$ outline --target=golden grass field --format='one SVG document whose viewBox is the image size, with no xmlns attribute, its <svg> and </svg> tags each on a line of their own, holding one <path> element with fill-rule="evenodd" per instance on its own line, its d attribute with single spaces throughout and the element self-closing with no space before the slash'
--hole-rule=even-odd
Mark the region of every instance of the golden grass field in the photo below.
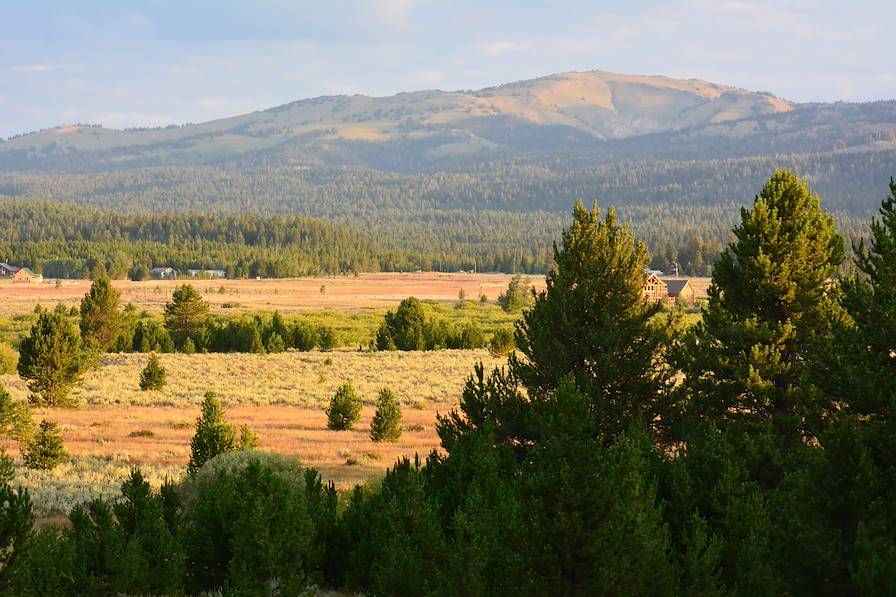
<svg viewBox="0 0 896 597">
<path fill-rule="evenodd" d="M 45 418 L 59 423 L 73 462 L 46 472 L 17 467 L 17 482 L 31 489 L 38 512 L 44 516 L 66 512 L 77 503 L 98 496 L 113 497 L 131 466 L 139 466 L 153 484 L 161 484 L 165 478 L 179 479 L 189 458 L 189 446 L 203 393 L 209 389 L 219 393 L 231 424 L 247 424 L 258 434 L 262 449 L 295 456 L 343 489 L 381 474 L 401 456 L 425 455 L 439 445 L 435 431 L 436 413 L 446 413 L 456 405 L 467 377 L 481 360 L 489 369 L 504 362 L 485 351 L 447 351 L 366 353 L 346 351 L 304 353 L 294 352 L 263 356 L 243 354 L 164 354 L 159 356 L 168 374 L 168 385 L 160 392 L 140 392 L 137 383 L 147 354 L 105 355 L 100 368 L 86 373 L 83 385 L 75 393 L 82 405 L 76 409 L 33 409 L 35 422 Z M 367 437 L 376 393 L 382 386 L 394 390 L 403 406 L 403 435 L 396 444 L 376 444 Z M 353 432 L 328 432 L 324 408 L 337 387 L 346 381 L 352 384 L 364 403 L 361 420 Z M 26 399 L 28 391 L 23 380 L 13 375 L 0 376 L 0 383 L 17 398 Z M 3 441 L 9 453 L 17 453 L 15 442 Z"/>
<path fill-rule="evenodd" d="M 462 288 L 468 299 L 476 299 L 482 294 L 494 302 L 513 276 L 505 274 L 432 273 L 374 273 L 355 276 L 332 276 L 290 279 L 235 280 L 204 280 L 196 279 L 132 281 L 118 279 L 112 283 L 120 291 L 123 303 L 133 302 L 138 308 L 160 312 L 178 284 L 190 283 L 199 290 L 215 311 L 227 303 L 239 303 L 239 309 L 275 311 L 290 313 L 331 308 L 337 310 L 363 310 L 391 308 L 408 296 L 437 301 L 455 301 Z M 39 303 L 49 307 L 61 302 L 69 306 L 78 305 L 92 283 L 88 280 L 63 280 L 58 287 L 51 281 L 35 284 L 15 284 L 0 280 L 0 315 L 13 315 L 30 311 Z M 528 281 L 537 289 L 544 289 L 544 276 L 527 276 Z"/>
<path fill-rule="evenodd" d="M 140 354 L 111 354 L 103 356 L 98 369 L 87 372 L 82 385 L 73 392 L 81 406 L 76 409 L 34 409 L 35 422 L 45 418 L 59 423 L 72 461 L 48 472 L 27 470 L 17 461 L 17 481 L 31 490 L 38 513 L 45 517 L 67 512 L 73 505 L 95 497 L 114 497 L 131 466 L 139 466 L 153 485 L 181 477 L 189 457 L 189 445 L 202 396 L 209 389 L 219 394 L 233 425 L 248 424 L 259 436 L 262 449 L 296 456 L 344 489 L 377 476 L 402 456 L 425 455 L 438 446 L 436 415 L 456 407 L 465 381 L 480 360 L 489 369 L 504 363 L 485 351 L 388 352 L 370 353 L 346 349 L 329 352 L 291 352 L 261 356 L 248 354 L 160 354 L 169 384 L 160 392 L 141 392 L 138 386 L 139 374 L 149 355 Z M 473 306 L 482 293 L 492 302 L 508 286 L 509 274 L 375 274 L 283 280 L 244 280 L 114 281 L 124 303 L 133 302 L 139 309 L 159 313 L 177 285 L 187 282 L 198 288 L 215 312 L 231 312 L 223 304 L 238 303 L 237 311 L 275 311 L 332 317 L 324 313 L 353 313 L 364 320 L 348 324 L 363 327 L 408 296 L 450 304 L 456 303 L 461 288 L 471 302 L 457 316 L 499 318 L 495 305 Z M 0 314 L 23 334 L 36 304 L 75 306 L 89 289 L 90 281 L 65 281 L 60 284 L 12 284 L 0 281 Z M 377 391 L 384 386 L 393 390 L 401 401 L 404 414 L 402 439 L 396 444 L 374 444 L 367 436 Z M 323 410 L 340 383 L 351 383 L 364 401 L 361 421 L 352 432 L 329 432 Z M 14 375 L 0 375 L 0 383 L 18 399 L 26 399 L 29 393 L 24 381 Z M 8 440 L 0 440 L 10 454 L 18 454 L 18 446 Z M 544 287 L 543 276 L 528 279 L 538 290 Z M 697 295 L 705 295 L 705 284 L 696 279 Z"/>
</svg>

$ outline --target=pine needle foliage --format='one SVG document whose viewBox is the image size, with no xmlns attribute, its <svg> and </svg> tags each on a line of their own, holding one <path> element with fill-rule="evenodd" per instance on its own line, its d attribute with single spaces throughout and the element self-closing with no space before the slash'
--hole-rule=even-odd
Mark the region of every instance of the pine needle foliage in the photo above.
<svg viewBox="0 0 896 597">
<path fill-rule="evenodd" d="M 23 460 L 26 466 L 31 469 L 49 470 L 67 461 L 69 456 L 65 448 L 61 433 L 57 424 L 43 419 L 36 434 L 30 439 L 22 453 Z"/>
<path fill-rule="evenodd" d="M 142 371 L 140 377 L 140 389 L 143 391 L 156 391 L 160 390 L 165 386 L 167 374 L 166 370 L 161 364 L 159 358 L 156 353 L 152 353 L 149 358 L 146 365 Z"/>
<path fill-rule="evenodd" d="M 333 397 L 326 411 L 328 420 L 327 429 L 339 431 L 351 430 L 355 423 L 360 419 L 361 403 L 353 388 L 350 384 L 346 383 L 339 387 Z"/>
<path fill-rule="evenodd" d="M 46 312 L 41 312 L 31 330 L 30 335 L 21 341 L 18 368 L 19 375 L 29 381 L 28 388 L 36 394 L 37 401 L 48 406 L 71 406 L 74 402 L 68 397 L 72 387 L 80 382 L 82 374 L 88 364 L 82 353 L 82 344 L 80 334 L 64 315 Z"/>
<path fill-rule="evenodd" d="M 396 442 L 401 436 L 401 421 L 402 415 L 400 405 L 394 393 L 389 388 L 383 388 L 379 392 L 376 404 L 376 410 L 371 423 L 370 439 L 375 442 Z"/>
</svg>

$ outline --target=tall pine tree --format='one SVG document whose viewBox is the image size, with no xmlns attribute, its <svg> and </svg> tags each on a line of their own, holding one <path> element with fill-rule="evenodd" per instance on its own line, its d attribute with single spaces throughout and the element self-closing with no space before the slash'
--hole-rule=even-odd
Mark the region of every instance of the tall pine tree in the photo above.
<svg viewBox="0 0 896 597">
<path fill-rule="evenodd" d="M 828 281 L 844 258 L 843 239 L 837 234 L 833 217 L 822 210 L 819 197 L 811 192 L 806 182 L 788 171 L 778 170 L 755 199 L 752 209 L 741 209 L 742 223 L 733 230 L 736 239 L 722 254 L 714 267 L 708 307 L 689 340 L 684 368 L 689 401 L 688 410 L 695 420 L 714 421 L 723 430 L 732 424 L 748 433 L 771 431 L 775 436 L 792 441 L 811 431 L 808 424 L 815 413 L 808 407 L 800 390 L 809 345 L 821 335 L 829 334 L 834 320 L 842 313 L 828 289 Z"/>
<path fill-rule="evenodd" d="M 101 352 L 107 352 L 117 336 L 121 320 L 121 315 L 118 308 L 120 295 L 112 286 L 108 278 L 104 277 L 98 279 L 93 282 L 89 291 L 82 300 L 80 308 L 80 328 L 83 341 L 93 344 Z"/>
<path fill-rule="evenodd" d="M 609 443 L 638 418 L 651 425 L 665 413 L 664 398 L 668 372 L 658 361 L 665 345 L 664 326 L 652 321 L 662 308 L 659 303 L 644 301 L 643 294 L 645 271 L 649 258 L 646 247 L 635 239 L 627 227 L 618 224 L 615 211 L 611 209 L 602 221 L 596 205 L 590 212 L 579 201 L 574 209 L 572 225 L 563 233 L 561 247 L 554 246 L 555 267 L 547 276 L 547 288 L 537 296 L 534 305 L 517 325 L 516 338 L 519 354 L 510 355 L 509 364 L 516 377 L 531 391 L 542 392 L 557 388 L 561 379 L 571 374 L 577 388 L 589 401 L 599 431 Z"/>
</svg>

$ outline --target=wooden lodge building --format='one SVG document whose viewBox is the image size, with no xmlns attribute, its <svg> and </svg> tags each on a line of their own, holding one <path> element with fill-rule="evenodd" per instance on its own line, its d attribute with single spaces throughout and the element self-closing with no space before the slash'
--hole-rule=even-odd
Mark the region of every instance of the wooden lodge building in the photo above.
<svg viewBox="0 0 896 597">
<path fill-rule="evenodd" d="M 686 306 L 694 306 L 696 298 L 695 290 L 688 279 L 684 278 L 663 277 L 657 272 L 651 271 L 646 274 L 643 291 L 644 300 L 664 302 L 673 305 L 680 303 Z"/>
</svg>

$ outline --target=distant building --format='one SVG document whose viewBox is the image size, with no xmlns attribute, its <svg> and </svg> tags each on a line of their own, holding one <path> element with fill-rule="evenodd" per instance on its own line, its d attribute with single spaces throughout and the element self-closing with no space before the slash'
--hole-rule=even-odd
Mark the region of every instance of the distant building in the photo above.
<svg viewBox="0 0 896 597">
<path fill-rule="evenodd" d="M 667 285 L 668 301 L 672 305 L 680 303 L 686 306 L 694 306 L 696 298 L 696 293 L 694 288 L 688 279 L 684 278 L 663 278 L 662 281 Z"/>
<path fill-rule="evenodd" d="M 18 272 L 20 268 L 9 264 L 4 262 L 0 262 L 0 277 L 10 277 L 14 276 L 16 272 Z"/>
<path fill-rule="evenodd" d="M 173 279 L 177 278 L 177 271 L 170 267 L 155 267 L 151 269 L 151 276 L 156 279 Z"/>
<path fill-rule="evenodd" d="M 643 288 L 643 298 L 648 301 L 660 301 L 664 302 L 668 300 L 668 289 L 666 283 L 655 273 L 649 273 L 646 277 Z"/>
<path fill-rule="evenodd" d="M 27 267 L 23 267 L 18 269 L 12 277 L 12 283 L 39 283 L 43 281 L 43 276 L 34 272 Z"/>
<path fill-rule="evenodd" d="M 226 271 L 218 269 L 188 269 L 187 271 L 189 276 L 194 278 L 196 277 L 219 278 L 226 278 Z"/>
</svg>

